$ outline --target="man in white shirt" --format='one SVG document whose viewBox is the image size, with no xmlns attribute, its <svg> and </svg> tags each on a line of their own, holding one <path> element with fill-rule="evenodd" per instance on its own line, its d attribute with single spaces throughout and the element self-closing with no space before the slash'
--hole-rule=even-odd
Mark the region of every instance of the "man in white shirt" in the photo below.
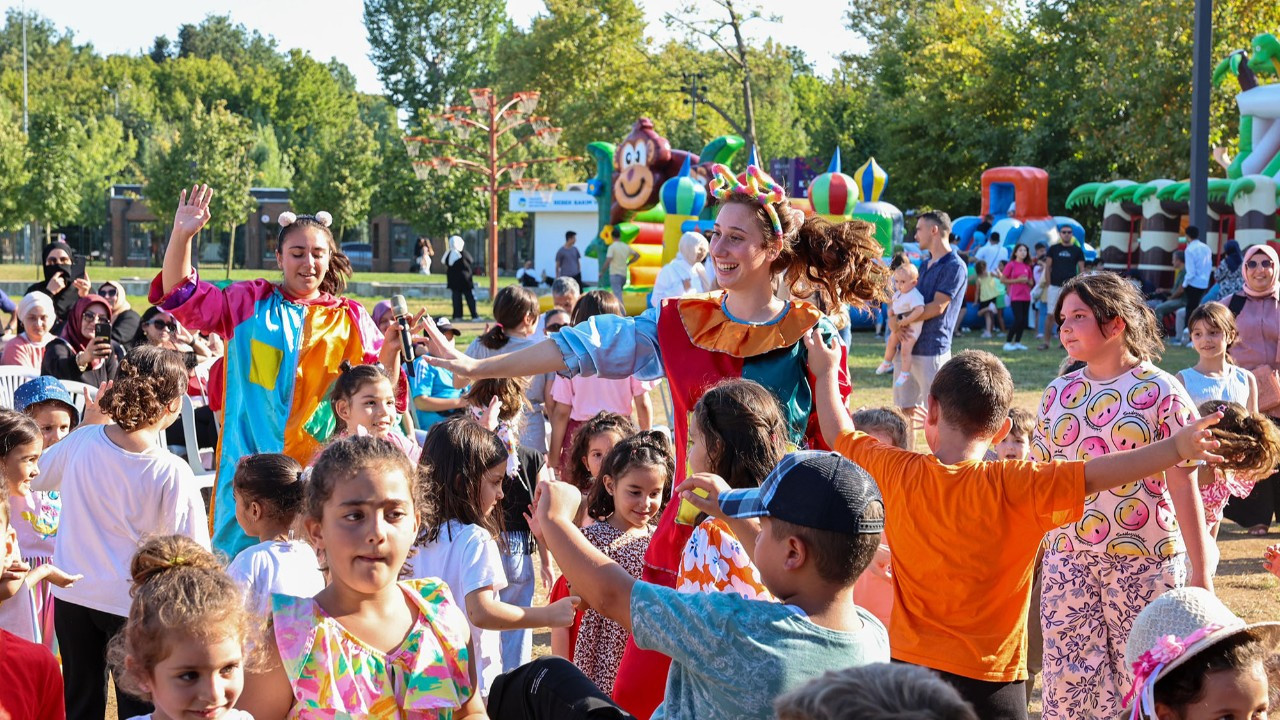
<svg viewBox="0 0 1280 720">
<path fill-rule="evenodd" d="M 988 243 L 978 248 L 974 254 L 974 259 L 985 261 L 989 272 L 999 275 L 1000 263 L 1009 261 L 1009 250 L 1001 244 L 1000 234 L 992 231 L 987 238 Z M 978 233 L 975 233 L 975 239 L 980 240 Z"/>
<path fill-rule="evenodd" d="M 1186 303 L 1185 310 L 1188 323 L 1192 314 L 1198 306 L 1210 285 L 1212 270 L 1212 251 L 1200 238 L 1200 230 L 1194 225 L 1186 227 L 1185 268 L 1183 286 Z"/>
</svg>

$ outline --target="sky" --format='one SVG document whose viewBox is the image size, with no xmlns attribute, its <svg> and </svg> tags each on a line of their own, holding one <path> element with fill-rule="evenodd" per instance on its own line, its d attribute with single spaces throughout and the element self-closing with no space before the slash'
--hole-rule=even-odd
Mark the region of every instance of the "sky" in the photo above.
<svg viewBox="0 0 1280 720">
<path fill-rule="evenodd" d="M 322 61 L 335 56 L 352 70 L 361 91 L 380 94 L 383 89 L 368 55 L 369 47 L 363 24 L 361 0 L 136 0 L 123 3 L 97 0 L 26 0 L 26 6 L 51 19 L 60 28 L 73 30 L 78 43 L 91 43 L 101 54 L 147 52 L 156 36 L 165 34 L 173 41 L 181 24 L 198 22 L 208 14 L 229 14 L 234 22 L 275 37 L 281 49 L 301 48 Z M 765 14 L 786 14 L 782 22 L 751 21 L 743 31 L 756 41 L 770 36 L 782 44 L 801 47 L 820 74 L 827 74 L 836 66 L 836 56 L 850 47 L 854 37 L 845 27 L 846 0 L 762 0 Z M 639 0 L 648 21 L 648 33 L 659 42 L 681 33 L 665 28 L 662 15 L 685 4 L 684 0 Z M 530 18 L 546 10 L 542 0 L 508 0 L 508 13 L 517 24 L 527 27 Z M 0 0 L 0 7 L 21 8 L 22 0 Z"/>
</svg>

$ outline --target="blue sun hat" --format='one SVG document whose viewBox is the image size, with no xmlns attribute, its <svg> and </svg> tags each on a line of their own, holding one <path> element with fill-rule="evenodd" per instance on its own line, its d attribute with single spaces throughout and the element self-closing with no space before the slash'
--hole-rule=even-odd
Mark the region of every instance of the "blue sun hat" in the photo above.
<svg viewBox="0 0 1280 720">
<path fill-rule="evenodd" d="M 20 412 L 33 405 L 49 401 L 54 401 L 63 403 L 71 415 L 74 424 L 79 422 L 80 414 L 69 391 L 57 378 L 50 376 L 40 376 L 23 384 L 16 389 L 14 395 L 14 409 Z"/>
</svg>

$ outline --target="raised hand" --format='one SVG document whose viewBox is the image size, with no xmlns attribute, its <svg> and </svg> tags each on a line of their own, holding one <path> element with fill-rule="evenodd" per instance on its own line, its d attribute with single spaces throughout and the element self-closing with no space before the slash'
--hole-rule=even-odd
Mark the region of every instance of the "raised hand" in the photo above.
<svg viewBox="0 0 1280 720">
<path fill-rule="evenodd" d="M 175 213 L 173 224 L 173 230 L 174 234 L 190 238 L 199 232 L 210 220 L 209 206 L 213 191 L 208 185 L 196 185 L 191 188 L 190 193 L 185 189 L 181 191 L 178 207 Z"/>
<path fill-rule="evenodd" d="M 1179 454 L 1184 460 L 1193 460 L 1214 463 L 1224 462 L 1224 458 L 1211 452 L 1219 447 L 1221 443 L 1214 438 L 1213 433 L 1209 428 L 1217 424 L 1223 416 L 1222 411 L 1205 416 L 1179 430 L 1174 437 Z"/>
<path fill-rule="evenodd" d="M 726 481 L 719 476 L 712 473 L 696 473 L 674 488 L 673 495 L 687 501 L 701 512 L 714 517 L 722 516 L 719 501 L 719 497 L 721 493 L 730 489 Z"/>
<path fill-rule="evenodd" d="M 111 423 L 111 418 L 102 411 L 97 401 L 90 397 L 87 387 L 83 390 L 84 398 L 84 410 L 82 414 L 81 425 L 105 425 Z M 107 381 L 100 384 L 96 397 L 101 399 L 112 385 L 112 381 Z"/>
<path fill-rule="evenodd" d="M 808 367 L 813 373 L 815 377 L 822 377 L 828 373 L 835 372 L 840 356 L 840 341 L 834 337 L 826 340 L 822 337 L 821 330 L 816 326 L 803 336 L 803 341 L 808 352 Z"/>
<path fill-rule="evenodd" d="M 456 375 L 467 377 L 474 377 L 475 360 L 458 351 L 441 333 L 429 316 L 426 316 L 423 325 L 428 342 L 428 354 L 425 358 L 429 364 L 446 369 Z"/>
</svg>

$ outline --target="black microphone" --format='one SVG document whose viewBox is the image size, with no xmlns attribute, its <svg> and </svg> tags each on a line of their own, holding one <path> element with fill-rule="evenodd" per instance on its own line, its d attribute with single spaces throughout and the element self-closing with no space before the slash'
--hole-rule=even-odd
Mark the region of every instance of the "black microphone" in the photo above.
<svg viewBox="0 0 1280 720">
<path fill-rule="evenodd" d="M 406 372 L 410 377 L 415 375 L 413 363 L 414 359 L 411 334 L 409 325 L 411 316 L 410 316 L 406 301 L 403 295 L 397 294 L 390 298 L 391 310 L 399 329 L 402 346 L 401 351 L 401 358 L 406 367 Z"/>
</svg>

